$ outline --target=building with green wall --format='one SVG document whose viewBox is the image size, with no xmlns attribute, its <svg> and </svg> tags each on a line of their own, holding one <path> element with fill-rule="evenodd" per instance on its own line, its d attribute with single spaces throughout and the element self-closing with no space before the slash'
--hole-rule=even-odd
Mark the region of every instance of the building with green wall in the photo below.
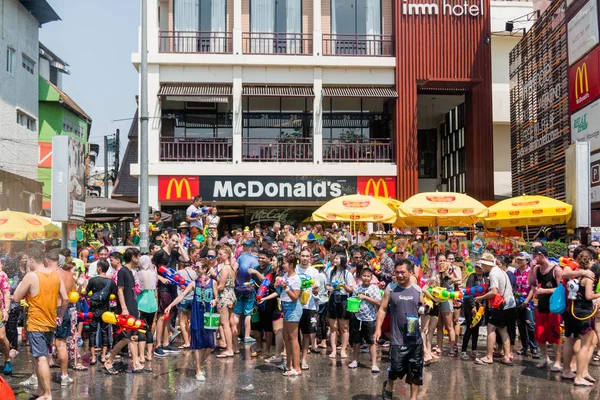
<svg viewBox="0 0 600 400">
<path fill-rule="evenodd" d="M 82 142 L 87 144 L 90 132 L 92 120 L 76 102 L 54 84 L 40 76 L 39 81 L 39 134 L 38 138 L 39 148 L 38 180 L 44 184 L 43 189 L 44 198 L 42 204 L 43 209 L 50 209 L 51 194 L 52 138 L 57 135 L 68 135 Z"/>
</svg>

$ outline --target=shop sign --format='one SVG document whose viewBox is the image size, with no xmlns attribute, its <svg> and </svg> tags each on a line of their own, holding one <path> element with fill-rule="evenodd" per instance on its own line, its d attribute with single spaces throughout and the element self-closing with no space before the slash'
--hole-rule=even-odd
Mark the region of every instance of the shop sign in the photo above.
<svg viewBox="0 0 600 400">
<path fill-rule="evenodd" d="M 199 194 L 199 178 L 195 176 L 158 176 L 158 199 L 162 202 L 167 202 L 182 201 L 191 202 L 193 198 Z"/>
<path fill-rule="evenodd" d="M 569 68 L 569 74 L 570 111 L 574 112 L 584 107 L 596 99 L 600 96 L 600 80 L 599 76 L 600 70 L 600 46 L 596 48 L 575 64 Z"/>
<path fill-rule="evenodd" d="M 205 199 L 220 201 L 238 201 L 242 200 L 259 201 L 324 201 L 347 194 L 356 193 L 356 178 L 346 177 L 329 177 L 307 176 L 292 177 L 270 176 L 241 176 L 237 177 L 225 176 L 203 177 L 200 187 L 201 196 Z"/>
<path fill-rule="evenodd" d="M 464 16 L 470 16 L 475 17 L 484 15 L 484 4 L 483 0 L 480 0 L 479 3 L 470 3 L 465 0 L 463 4 L 457 4 L 448 0 L 444 0 L 436 2 L 427 3 L 411 2 L 408 0 L 403 0 L 402 9 L 402 15 L 434 15 L 455 16 L 459 17 Z"/>
<path fill-rule="evenodd" d="M 373 196 L 389 198 L 396 198 L 396 177 L 388 176 L 390 177 L 370 176 L 368 177 L 357 177 L 357 185 L 358 193 L 370 196 Z"/>
<path fill-rule="evenodd" d="M 288 221 L 288 215 L 291 209 L 282 209 L 275 208 L 271 209 L 260 209 L 255 211 L 251 214 L 250 219 L 249 225 L 253 225 L 257 223 L 266 222 L 272 222 L 279 221 L 283 225 L 290 223 L 292 221 Z"/>
<path fill-rule="evenodd" d="M 572 142 L 581 141 L 586 141 L 590 142 L 590 151 L 593 152 L 600 149 L 600 99 L 571 115 L 571 126 Z"/>
<path fill-rule="evenodd" d="M 576 13 L 572 19 L 568 21 L 567 27 L 568 43 L 568 63 L 571 65 L 584 55 L 599 42 L 598 17 L 597 0 L 590 0 Z"/>
</svg>

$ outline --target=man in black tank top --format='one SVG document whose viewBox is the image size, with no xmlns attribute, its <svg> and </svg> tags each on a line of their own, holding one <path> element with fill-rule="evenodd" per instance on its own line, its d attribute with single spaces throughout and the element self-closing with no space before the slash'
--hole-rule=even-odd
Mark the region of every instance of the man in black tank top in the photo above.
<svg viewBox="0 0 600 400">
<path fill-rule="evenodd" d="M 388 380 L 384 382 L 382 395 L 384 399 L 392 399 L 393 395 L 394 381 L 406 377 L 406 383 L 411 385 L 411 399 L 417 399 L 418 389 L 423 383 L 423 344 L 419 324 L 418 309 L 420 304 L 424 304 L 422 292 L 419 286 L 411 283 L 409 270 L 413 267 L 412 261 L 405 259 L 399 259 L 396 263 L 394 271 L 396 282 L 389 285 L 386 289 L 377 316 L 376 328 L 374 336 L 375 343 L 380 338 L 382 325 L 386 315 L 386 311 L 390 306 L 391 324 L 391 343 L 389 355 L 390 361 L 390 366 L 388 370 Z"/>
<path fill-rule="evenodd" d="M 562 269 L 554 263 L 550 263 L 548 259 L 548 252 L 546 248 L 542 246 L 538 246 L 533 249 L 533 257 L 537 264 L 532 272 L 528 277 L 528 282 L 531 286 L 536 287 L 537 305 L 535 313 L 535 331 L 534 340 L 539 346 L 540 351 L 542 355 L 542 360 L 537 365 L 538 368 L 545 368 L 550 364 L 550 360 L 548 356 L 547 343 L 552 344 L 556 356 L 554 364 L 550 371 L 557 372 L 562 371 L 561 363 L 560 342 L 560 315 L 550 313 L 549 305 L 551 296 L 557 286 L 562 279 Z"/>
</svg>

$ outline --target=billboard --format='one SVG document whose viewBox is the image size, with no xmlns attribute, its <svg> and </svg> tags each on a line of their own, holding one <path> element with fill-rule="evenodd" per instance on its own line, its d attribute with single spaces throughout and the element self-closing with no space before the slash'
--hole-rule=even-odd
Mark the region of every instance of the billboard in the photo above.
<svg viewBox="0 0 600 400">
<path fill-rule="evenodd" d="M 600 79 L 599 75 L 600 69 L 600 46 L 597 47 L 569 68 L 569 77 L 570 111 L 574 112 L 584 107 L 596 99 L 600 96 Z"/>
<path fill-rule="evenodd" d="M 592 153 L 600 149 L 600 101 L 599 99 L 586 107 L 571 115 L 571 124 L 572 142 L 582 141 L 586 141 L 590 142 L 590 150 Z"/>
<path fill-rule="evenodd" d="M 51 217 L 53 221 L 62 222 L 83 222 L 85 218 L 85 196 L 86 192 L 85 177 L 85 168 L 86 144 L 75 139 L 69 136 L 54 136 L 52 140 L 52 192 Z"/>
<path fill-rule="evenodd" d="M 193 198 L 199 194 L 199 178 L 196 176 L 159 176 L 158 181 L 159 197 L 159 201 L 167 202 L 171 201 L 183 201 L 191 203 Z"/>
<path fill-rule="evenodd" d="M 568 22 L 567 26 L 568 44 L 568 60 L 570 66 L 585 54 L 599 42 L 598 15 L 597 0 L 589 0 Z"/>
<path fill-rule="evenodd" d="M 570 143 L 570 121 L 568 95 L 569 90 L 568 77 L 566 19 L 566 2 L 557 0 L 553 2 L 510 53 L 509 60 L 510 82 L 511 154 L 512 191 L 514 196 L 537 193 L 563 200 L 566 194 L 565 179 L 565 151 Z"/>
<path fill-rule="evenodd" d="M 368 176 L 366 177 L 357 177 L 357 189 L 359 194 L 389 198 L 396 198 L 396 192 L 397 194 L 396 186 L 397 178 L 390 176 L 386 177 L 374 176 Z"/>
</svg>

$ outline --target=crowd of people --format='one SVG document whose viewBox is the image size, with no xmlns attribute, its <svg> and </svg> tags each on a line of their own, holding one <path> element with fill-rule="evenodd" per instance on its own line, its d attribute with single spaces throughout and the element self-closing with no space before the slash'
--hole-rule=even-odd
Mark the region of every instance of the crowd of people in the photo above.
<svg viewBox="0 0 600 400">
<path fill-rule="evenodd" d="M 310 370 L 310 352 L 345 361 L 351 370 L 366 362 L 374 375 L 380 372 L 379 348 L 388 355 L 387 377 L 381 395 L 391 399 L 396 379 L 405 379 L 415 399 L 423 380 L 423 368 L 445 357 L 454 357 L 483 367 L 498 362 L 510 366 L 516 357 L 536 359 L 538 368 L 549 368 L 577 386 L 592 386 L 595 381 L 587 366 L 600 363 L 600 319 L 595 317 L 600 296 L 598 253 L 599 243 L 573 247 L 572 259 L 553 260 L 542 243 L 535 243 L 530 254 L 496 255 L 492 249 L 466 259 L 451 250 L 436 255 L 435 261 L 424 269 L 402 238 L 394 238 L 393 251 L 385 239 L 374 242 L 373 251 L 356 244 L 344 225 L 324 229 L 319 224 L 297 233 L 289 224 L 233 230 L 220 237 L 217 233 L 216 209 L 201 214 L 199 202 L 188 213 L 188 220 L 175 230 L 156 229 L 148 255 L 131 246 L 121 254 L 104 246 L 81 249 L 77 258 L 67 249 L 46 250 L 35 243 L 23 254 L 4 254 L 0 259 L 0 291 L 3 300 L 0 327 L 0 346 L 4 360 L 3 374 L 12 374 L 12 360 L 20 350 L 18 330 L 21 320 L 25 331 L 21 341 L 28 344 L 34 361 L 32 375 L 20 385 L 36 388 L 40 399 L 50 399 L 50 366 L 56 363 L 61 371 L 61 385 L 68 386 L 72 382 L 67 369 L 85 370 L 99 363 L 110 376 L 124 372 L 113 364 L 117 358 L 128 358 L 132 373 L 151 372 L 154 357 L 174 356 L 182 351 L 193 351 L 196 363 L 196 380 L 207 380 L 204 366 L 212 354 L 217 359 L 236 357 L 242 344 L 252 346 L 252 355 L 280 368 L 284 377 L 295 377 Z M 552 293 L 561 285 L 568 289 L 564 295 L 567 304 L 562 314 L 551 312 Z M 110 312 L 135 322 L 124 329 L 103 317 Z M 487 328 L 487 347 L 479 354 L 480 327 Z M 83 365 L 82 353 L 89 352 L 89 365 Z M 212 226 L 206 231 L 207 216 L 213 216 Z"/>
</svg>

